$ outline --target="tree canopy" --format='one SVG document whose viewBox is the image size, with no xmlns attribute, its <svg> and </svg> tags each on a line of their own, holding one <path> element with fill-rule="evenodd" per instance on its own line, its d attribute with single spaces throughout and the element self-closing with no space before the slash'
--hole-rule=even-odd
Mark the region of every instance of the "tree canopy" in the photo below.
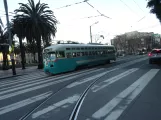
<svg viewBox="0 0 161 120">
<path fill-rule="evenodd" d="M 156 16 L 159 20 L 161 23 L 161 0 L 148 0 L 147 7 L 151 9 L 150 12 L 156 15 Z"/>
<path fill-rule="evenodd" d="M 57 28 L 56 26 L 58 22 L 56 19 L 56 18 L 53 13 L 53 11 L 49 10 L 48 4 L 38 2 L 36 5 L 34 2 L 34 0 L 28 0 L 28 4 L 20 3 L 19 2 L 20 8 L 15 10 L 16 15 L 15 15 L 13 20 L 15 31 L 18 37 L 21 37 L 21 39 L 26 38 L 27 40 L 27 42 L 31 43 L 36 42 L 38 50 L 38 55 L 39 63 L 42 64 L 42 52 L 41 48 L 42 42 L 47 46 L 51 41 L 51 37 L 55 37 L 55 34 L 57 30 Z M 43 67 L 38 67 L 41 68 Z"/>
</svg>

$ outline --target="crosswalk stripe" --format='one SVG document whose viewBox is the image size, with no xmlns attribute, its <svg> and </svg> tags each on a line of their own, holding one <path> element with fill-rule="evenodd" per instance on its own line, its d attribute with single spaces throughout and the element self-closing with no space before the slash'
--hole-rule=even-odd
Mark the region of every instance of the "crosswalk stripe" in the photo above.
<svg viewBox="0 0 161 120">
<path fill-rule="evenodd" d="M 66 81 L 72 79 L 76 78 L 79 76 L 86 75 L 87 73 L 91 73 L 103 70 L 105 70 L 105 68 L 100 68 L 102 69 L 93 69 L 96 71 L 91 71 L 91 69 L 86 71 L 82 71 L 62 76 L 51 77 L 51 79 L 47 78 L 46 81 L 41 81 L 44 80 L 39 77 L 43 77 L 45 75 L 34 74 L 28 75 L 25 77 L 19 77 L 23 79 L 24 80 L 20 80 L 18 77 L 18 80 L 10 81 L 12 80 L 6 81 L 4 83 L 0 84 L 0 88 L 2 84 L 3 85 L 13 85 L 13 86 L 0 89 L 0 95 L 2 95 L 0 98 L 0 100 L 3 100 L 12 97 L 28 92 L 32 91 L 49 86 Z M 0 115 L 20 108 L 28 105 L 34 103 L 34 101 L 32 103 L 28 101 L 36 100 L 39 101 L 39 97 L 42 100 L 43 95 L 42 94 L 39 96 L 35 96 L 25 100 L 0 108 Z M 130 69 L 129 72 L 123 73 L 119 76 L 116 77 L 116 76 L 109 80 L 104 81 L 104 83 L 108 83 L 106 84 L 108 87 L 108 85 L 113 83 L 122 78 L 138 70 L 138 68 L 132 68 L 134 69 Z M 140 61 L 145 60 L 145 58 L 143 59 L 135 60 L 124 64 L 122 65 L 116 65 L 114 69 L 110 70 L 113 71 L 118 69 L 120 69 L 116 67 L 120 67 L 120 68 L 128 66 Z M 93 79 L 102 75 L 98 74 L 98 75 L 93 76 L 93 78 L 87 78 L 84 80 L 80 82 L 77 82 L 77 84 L 74 84 L 69 87 L 69 88 L 74 87 L 78 85 L 82 84 Z M 45 112 L 40 112 L 41 114 L 34 114 L 39 116 L 43 113 L 43 114 L 51 110 L 52 109 L 45 109 Z M 52 80 L 57 80 L 57 79 L 61 79 L 63 80 L 54 81 Z M 33 80 L 37 78 L 40 78 L 39 80 Z M 135 92 L 136 95 L 139 92 Z M 115 113 L 117 112 L 119 111 L 115 111 Z M 12 92 L 14 92 L 13 93 L 9 93 Z M 94 89 L 97 90 L 99 89 Z M 18 91 L 15 90 L 20 90 Z M 17 91 L 15 92 L 12 91 Z M 133 97 L 135 96 L 134 94 Z M 108 72 L 107 70 L 106 72 Z M 55 77 L 56 79 L 54 79 Z M 105 87 L 107 86 L 103 86 Z M 102 87 L 101 89 L 103 89 Z M 44 94 L 46 94 L 45 92 Z M 90 72 L 87 72 L 88 71 Z M 82 73 L 84 74 L 81 74 Z M 75 75 L 77 76 L 74 76 Z M 19 84 L 20 83 L 22 84 Z M 32 84 L 33 83 L 35 84 Z M 46 84 L 43 84 L 44 83 Z M 17 85 L 14 85 L 15 84 Z M 6 94 L 7 93 L 9 94 Z M 4 95 L 5 94 L 7 95 Z M 38 98 L 35 98 L 36 97 Z M 131 98 L 132 100 L 132 97 Z"/>
<path fill-rule="evenodd" d="M 78 75 L 78 74 L 84 74 L 84 73 L 87 73 L 87 71 L 89 71 L 88 73 L 91 73 L 91 72 L 97 72 L 98 71 L 104 70 L 104 68 L 100 68 L 100 69 L 95 69 L 91 71 L 92 70 L 80 71 L 80 72 L 76 72 L 71 74 L 64 75 L 62 76 L 61 74 L 60 76 L 55 76 L 53 77 L 52 75 L 51 77 L 48 78 L 56 78 L 56 79 L 61 79 L 66 77 L 70 77 L 70 76 Z M 22 81 L 24 83 L 26 80 L 27 82 L 32 81 L 37 78 L 37 77 L 34 78 L 34 77 L 33 78 L 32 77 L 28 79 L 23 79 L 23 80 L 20 80 L 18 79 L 18 80 L 15 80 L 7 83 L 7 84 L 0 85 L 0 87 L 4 87 L 4 86 L 13 85 L 13 84 L 21 83 Z M 45 76 L 44 77 L 45 77 Z M 39 78 L 39 77 L 38 78 Z M 44 78 L 45 79 L 45 78 Z"/>
<path fill-rule="evenodd" d="M 4 114 L 9 112 L 20 108 L 28 105 L 38 101 L 42 100 L 46 98 L 52 94 L 52 91 L 51 91 L 44 93 L 30 98 L 23 100 L 19 102 L 13 103 L 15 104 L 8 105 L 4 107 L 0 108 L 0 115 Z"/>
<path fill-rule="evenodd" d="M 65 78 L 66 79 L 55 81 L 52 80 L 54 79 L 48 80 L 47 80 L 44 82 L 42 82 L 47 84 L 42 84 L 38 86 L 30 88 L 25 89 L 20 91 L 18 91 L 4 95 L 1 96 L 0 99 L 1 100 L 2 100 L 15 96 L 28 92 L 36 90 L 42 88 L 56 84 L 70 80 L 79 77 L 77 76 L 82 76 L 86 74 L 86 73 L 83 74 L 74 76 Z M 5 94 L 3 93 L 10 92 L 13 90 L 19 90 L 20 88 L 15 89 L 17 88 L 15 88 L 13 89 L 11 91 L 11 89 L 7 91 L 4 91 L 0 92 L 0 94 Z M 26 87 L 26 86 L 22 86 L 21 88 L 22 90 L 22 87 Z M 27 86 L 28 88 L 29 86 L 30 85 Z M 88 73 L 90 73 L 89 71 Z"/>
<path fill-rule="evenodd" d="M 6 91 L 2 91 L 1 90 L 0 95 L 10 92 L 11 92 L 22 89 L 37 85 L 39 85 L 45 83 L 52 82 L 53 80 L 57 80 L 61 78 L 67 78 L 65 77 L 70 76 L 72 75 L 68 75 L 66 76 L 60 76 L 60 77 L 55 79 L 51 78 L 52 79 L 46 79 L 44 82 L 44 79 L 40 79 L 33 81 L 31 81 L 27 83 L 22 83 L 20 86 L 21 87 L 17 87 L 13 86 L 15 88 L 12 88 L 12 86 L 7 88 L 7 90 Z M 82 74 L 77 75 L 70 77 L 68 77 L 67 80 L 68 80 L 84 75 L 88 74 L 86 73 L 84 73 Z M 98 71 L 97 69 L 96 71 L 91 71 L 87 73 L 90 74 L 88 73 L 92 73 Z M 8 89 L 11 88 L 13 89 Z M 16 85 L 18 86 L 20 85 Z"/>
<path fill-rule="evenodd" d="M 5 83 L 0 85 L 0 87 L 8 86 L 11 85 L 23 82 L 24 83 L 26 81 L 31 81 L 35 79 L 42 78 L 44 76 L 32 76 L 28 78 L 23 78 L 22 80 L 18 79 L 17 80 L 9 81 Z"/>
<path fill-rule="evenodd" d="M 40 84 L 48 83 L 48 84 L 45 84 L 45 85 L 51 84 L 52 85 L 52 83 L 57 83 L 63 81 L 69 80 L 77 77 L 81 75 L 74 76 L 63 80 L 60 80 L 60 81 L 54 81 L 54 82 L 51 81 L 56 80 L 56 79 L 48 79 L 48 80 L 45 80 L 46 81 L 38 80 L 36 81 L 36 82 L 35 81 L 32 81 L 35 82 L 35 83 L 32 84 L 28 84 L 24 86 L 21 85 L 20 87 L 17 87 L 12 89 L 9 89 L 5 91 L 0 92 L 0 95 L 4 94 L 9 92 L 13 92 L 13 91 L 20 90 L 20 89 L 25 89 L 25 88 L 32 87 L 32 86 L 36 86 L 37 85 L 37 88 L 39 84 L 40 86 L 43 86 L 43 85 L 40 85 Z M 39 81 L 38 83 L 37 81 Z M 50 83 L 48 83 L 49 81 Z M 32 83 L 32 82 L 31 83 Z M 34 87 L 33 87 L 34 88 Z M 40 87 L 41 88 L 41 87 Z M 0 99 L 1 99 L 1 98 Z"/>
<path fill-rule="evenodd" d="M 56 83 L 51 81 L 53 81 L 53 79 L 49 79 L 45 81 L 41 81 L 37 83 L 30 84 L 23 86 L 15 88 L 0 92 L 0 95 L 10 92 L 13 92 L 13 93 L 12 93 L 5 95 L 1 96 L 0 100 L 1 100 L 15 96 L 21 94 L 32 91 L 32 90 L 36 90 L 42 88 L 55 84 L 57 84 L 57 81 Z M 19 90 L 22 89 L 29 87 L 34 86 L 34 85 L 39 85 L 35 87 L 30 88 L 16 92 L 14 92 L 13 91 Z M 77 76 L 75 76 L 70 78 L 66 80 L 66 79 L 62 81 L 58 81 L 58 83 L 62 82 L 75 78 L 79 76 L 80 75 Z M 43 85 L 40 85 L 39 84 L 44 84 L 42 83 L 47 83 L 47 84 Z M 87 73 L 93 72 L 94 71 L 91 71 Z M 82 74 L 81 75 L 85 75 L 86 73 Z M 134 63 L 129 63 L 131 64 L 135 63 L 133 62 Z M 50 83 L 49 83 L 46 82 L 52 82 Z M 95 73 L 97 71 L 96 69 Z M 65 76 L 60 76 L 63 77 Z"/>
<path fill-rule="evenodd" d="M 73 104 L 74 103 L 78 100 L 80 95 L 76 94 L 72 96 L 60 101 L 45 108 L 32 114 L 32 118 L 36 118 L 40 116 L 53 110 L 58 108 L 59 107 L 63 107 L 63 105 L 67 104 L 68 107 L 70 105 L 68 104 Z"/>
<path fill-rule="evenodd" d="M 116 82 L 124 77 L 128 76 L 129 74 L 133 74 L 131 73 L 138 71 L 136 70 L 140 70 L 137 68 L 132 68 L 134 69 L 130 69 L 120 74 L 110 78 L 102 82 L 97 85 L 95 85 L 91 88 L 92 92 L 96 92 L 103 89 L 113 83 Z"/>
<path fill-rule="evenodd" d="M 125 63 L 119 65 L 116 67 L 124 68 L 122 67 L 127 67 L 134 64 L 148 59 L 148 57 L 144 57 L 146 58 L 143 58 L 135 60 Z"/>
<path fill-rule="evenodd" d="M 126 99 L 128 102 L 125 106 L 125 108 L 134 100 L 137 96 L 146 86 L 155 76 L 159 71 L 159 69 L 152 69 L 149 71 L 141 77 L 131 85 L 115 97 L 109 102 L 104 106 L 97 111 L 91 116 L 96 119 L 101 119 L 101 118 L 106 116 L 107 115 L 108 115 L 105 120 L 117 120 L 117 119 L 125 109 L 122 109 L 119 108 L 113 111 L 114 108 L 122 101 Z M 131 95 L 131 97 L 127 98 L 125 97 L 129 97 L 127 96 Z M 129 98 L 131 98 L 130 101 L 129 100 Z"/>
<path fill-rule="evenodd" d="M 75 82 L 67 86 L 66 88 L 70 88 L 74 87 L 78 85 L 81 85 L 82 84 L 90 81 L 102 76 L 110 72 L 117 70 L 119 68 L 117 68 L 107 71 L 104 72 L 100 74 L 95 75 L 91 77 L 85 79 L 81 81 Z"/>
<path fill-rule="evenodd" d="M 45 77 L 44 75 L 38 75 L 38 76 L 34 74 L 30 74 L 32 75 L 22 76 L 24 77 L 18 77 L 18 79 L 14 80 L 8 80 L 0 83 L 0 86 L 7 85 L 7 84 L 16 82 L 21 80 L 22 78 L 25 82 L 25 80 L 35 79 L 33 78 L 39 78 L 44 76 Z"/>
</svg>

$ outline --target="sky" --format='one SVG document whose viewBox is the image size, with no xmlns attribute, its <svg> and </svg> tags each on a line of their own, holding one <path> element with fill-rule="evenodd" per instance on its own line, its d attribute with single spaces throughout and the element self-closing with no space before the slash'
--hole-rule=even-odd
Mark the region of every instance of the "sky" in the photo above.
<svg viewBox="0 0 161 120">
<path fill-rule="evenodd" d="M 83 0 L 41 0 L 42 3 L 47 3 L 49 6 L 51 10 L 53 10 L 55 16 L 59 22 L 57 26 L 57 31 L 56 36 L 53 40 L 70 40 L 79 42 L 83 43 L 87 43 L 90 42 L 90 28 L 91 24 L 93 43 L 97 39 L 99 35 L 102 35 L 106 38 L 98 40 L 104 43 L 110 43 L 110 39 L 114 37 L 119 34 L 122 34 L 126 32 L 137 31 L 135 30 L 142 32 L 152 32 L 161 34 L 161 27 L 159 21 L 154 14 L 149 13 L 150 9 L 146 7 L 147 5 L 147 0 L 89 0 L 88 2 L 93 5 L 95 9 L 91 7 L 86 3 L 76 4 L 78 5 L 73 5 L 69 7 L 65 7 L 60 9 L 56 9 L 67 5 L 72 4 L 77 2 L 81 2 Z M 19 8 L 19 4 L 17 3 L 26 3 L 29 1 L 25 0 L 7 0 L 8 2 L 8 6 L 9 12 L 13 12 L 15 9 Z M 4 10 L 3 0 L 0 0 L 0 16 L 3 22 L 6 23 L 6 20 Z M 89 18 L 84 18 L 86 17 L 99 15 L 99 13 L 95 10 L 97 9 L 103 14 L 111 18 L 111 19 L 102 16 Z M 38 0 L 34 0 L 37 4 Z M 94 23 L 98 21 L 98 22 L 99 23 L 95 24 Z M 12 16 L 10 16 L 11 20 Z"/>
</svg>

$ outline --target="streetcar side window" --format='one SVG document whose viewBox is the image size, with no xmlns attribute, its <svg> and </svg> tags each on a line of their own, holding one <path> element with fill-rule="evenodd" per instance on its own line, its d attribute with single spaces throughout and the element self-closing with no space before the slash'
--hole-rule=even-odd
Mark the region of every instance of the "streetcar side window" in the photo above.
<svg viewBox="0 0 161 120">
<path fill-rule="evenodd" d="M 57 53 L 57 58 L 64 58 L 65 56 L 65 55 L 64 51 L 60 51 L 58 52 Z"/>
<path fill-rule="evenodd" d="M 88 52 L 85 52 L 85 56 L 88 56 Z"/>
<path fill-rule="evenodd" d="M 92 55 L 92 52 L 90 50 L 89 55 Z"/>
<path fill-rule="evenodd" d="M 66 53 L 66 57 L 69 58 L 71 58 L 71 56 L 72 58 L 71 53 Z"/>
<path fill-rule="evenodd" d="M 80 50 L 80 48 L 76 48 L 76 50 Z"/>
<path fill-rule="evenodd" d="M 70 50 L 70 48 L 66 48 L 66 50 Z"/>
<path fill-rule="evenodd" d="M 77 52 L 77 56 L 80 56 L 80 52 Z"/>
<path fill-rule="evenodd" d="M 84 50 L 84 48 L 81 48 L 81 50 Z"/>
<path fill-rule="evenodd" d="M 105 50 L 105 54 L 108 54 L 107 50 L 106 52 Z"/>
<path fill-rule="evenodd" d="M 95 51 L 92 51 L 92 55 L 95 55 Z"/>
<path fill-rule="evenodd" d="M 84 56 L 84 52 L 82 52 L 81 51 L 80 56 Z"/>
<path fill-rule="evenodd" d="M 76 57 L 76 53 L 74 51 L 72 54 L 73 57 Z"/>
</svg>

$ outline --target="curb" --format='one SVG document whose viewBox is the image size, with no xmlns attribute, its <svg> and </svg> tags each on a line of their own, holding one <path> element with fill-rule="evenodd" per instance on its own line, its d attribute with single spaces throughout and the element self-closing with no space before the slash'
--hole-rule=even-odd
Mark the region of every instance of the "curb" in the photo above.
<svg viewBox="0 0 161 120">
<path fill-rule="evenodd" d="M 21 76 L 26 74 L 19 74 L 17 75 L 13 75 L 5 77 L 0 77 L 0 80 L 10 78 Z"/>
</svg>

